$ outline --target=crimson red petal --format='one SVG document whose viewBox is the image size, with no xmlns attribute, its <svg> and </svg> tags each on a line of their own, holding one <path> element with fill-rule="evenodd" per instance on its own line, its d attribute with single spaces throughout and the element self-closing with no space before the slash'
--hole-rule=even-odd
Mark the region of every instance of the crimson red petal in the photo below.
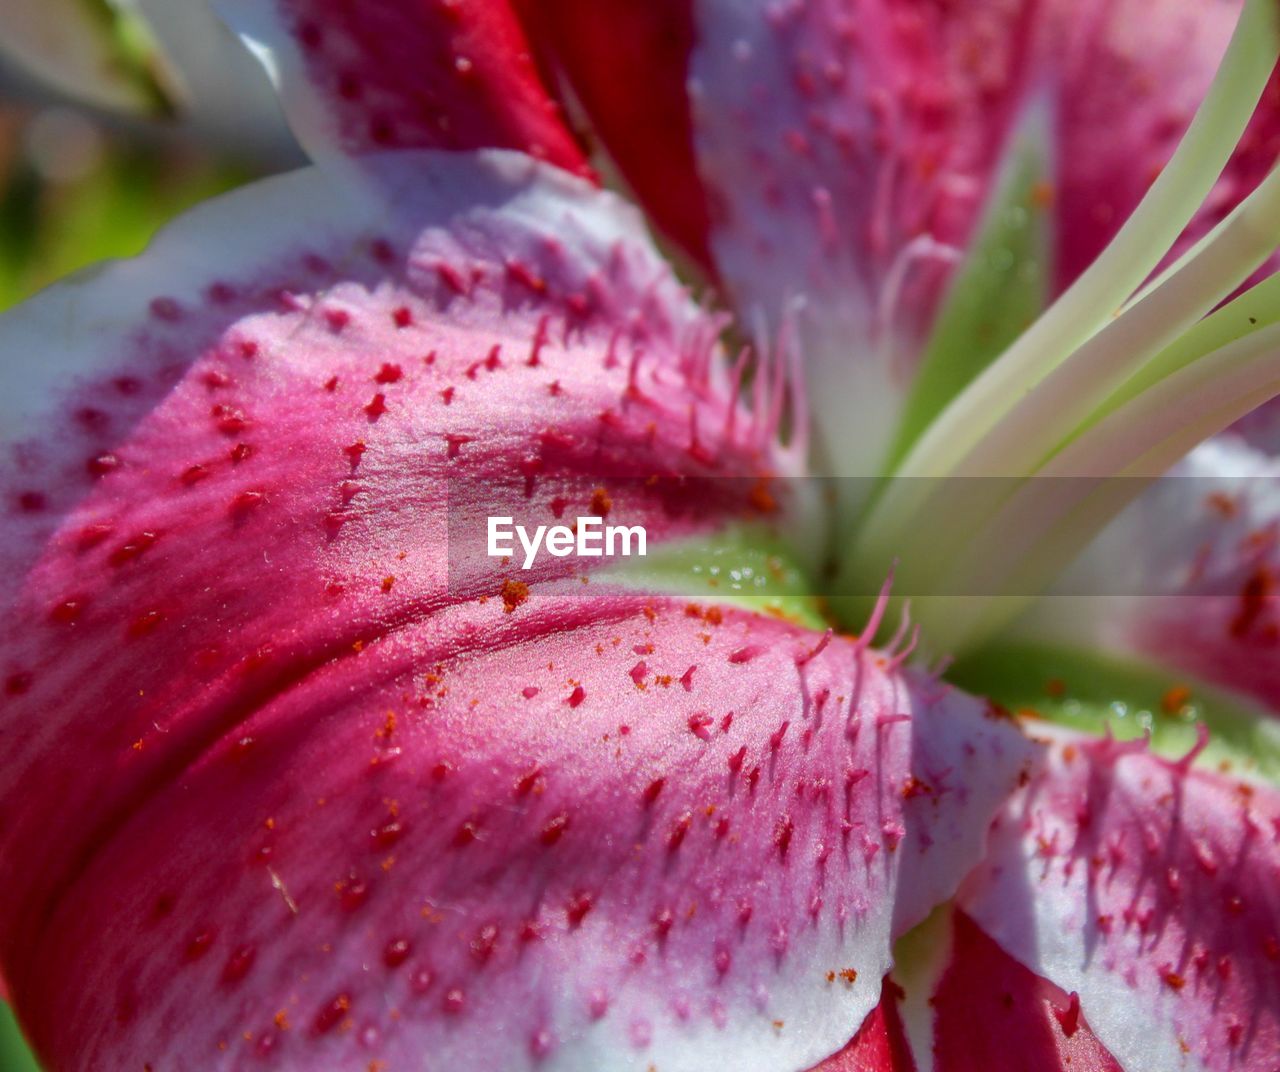
<svg viewBox="0 0 1280 1072">
<path fill-rule="evenodd" d="M 950 960 L 935 993 L 935 1069 L 939 1072 L 1125 1072 L 1091 1031 L 1080 1009 L 1079 999 L 1013 960 L 961 910 L 953 913 L 953 942 Z"/>
<path fill-rule="evenodd" d="M 413 148 L 512 148 L 585 175 L 588 170 L 580 150 L 541 79 L 522 28 L 508 0 L 463 3 L 458 0 L 407 0 L 403 3 L 370 3 L 352 0 L 223 0 L 218 9 L 264 59 L 279 83 L 283 105 L 298 138 L 313 156 Z"/>
<path fill-rule="evenodd" d="M 629 0 L 522 0 L 519 10 L 548 65 L 563 70 L 604 145 L 655 223 L 706 271 L 715 272 L 709 245 L 708 193 L 697 176 L 691 115 L 685 86 L 694 38 L 692 0 L 640 3 Z"/>
</svg>

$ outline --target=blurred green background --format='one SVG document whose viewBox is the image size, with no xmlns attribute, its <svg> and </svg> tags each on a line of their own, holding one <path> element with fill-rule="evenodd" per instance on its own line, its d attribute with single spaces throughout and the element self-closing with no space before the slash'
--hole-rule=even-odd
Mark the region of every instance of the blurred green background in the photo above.
<svg viewBox="0 0 1280 1072">
<path fill-rule="evenodd" d="M 94 115 L 86 110 L 62 104 L 42 106 L 0 103 L 0 309 L 8 308 L 35 290 L 71 272 L 102 259 L 133 255 L 141 250 L 159 225 L 191 205 L 246 180 L 254 173 L 251 161 L 218 154 L 190 141 Z"/>
</svg>

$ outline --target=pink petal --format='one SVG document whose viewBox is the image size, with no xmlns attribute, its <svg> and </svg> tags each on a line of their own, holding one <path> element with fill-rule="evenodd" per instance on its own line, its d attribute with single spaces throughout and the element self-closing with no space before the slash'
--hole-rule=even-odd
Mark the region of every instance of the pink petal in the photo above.
<svg viewBox="0 0 1280 1072">
<path fill-rule="evenodd" d="M 1054 263 L 1047 272 L 1057 290 L 1071 282 L 1111 239 L 1170 156 L 1204 94 L 1238 15 L 1239 2 L 1048 0 L 929 5 L 879 1 L 672 0 L 643 5 L 604 1 L 522 6 L 534 38 L 567 76 L 619 168 L 658 223 L 723 282 L 737 307 L 765 344 L 793 314 L 816 408 L 823 467 L 845 475 L 879 471 L 945 286 L 993 189 L 997 165 L 1015 127 L 1033 127 L 1056 170 L 1034 192 L 1037 206 L 1053 215 Z M 1280 141 L 1280 111 L 1271 92 L 1206 207 L 1185 233 L 1175 255 L 1227 214 L 1270 168 Z M 609 35 L 617 26 L 630 45 L 619 57 Z"/>
<path fill-rule="evenodd" d="M 1008 125 L 1022 74 L 1024 4 L 904 5 L 885 2 L 739 3 L 706 0 L 693 6 L 697 42 L 689 61 L 689 87 L 698 164 L 714 208 L 710 245 L 737 307 L 775 331 L 793 314 L 812 394 L 824 464 L 840 474 L 868 475 L 879 470 L 942 289 L 976 219 Z"/>
<path fill-rule="evenodd" d="M 1015 629 L 1017 635 L 1130 657 L 1166 670 L 1173 676 L 1196 678 L 1251 696 L 1273 711 L 1280 711 L 1280 551 L 1280 464 L 1233 435 L 1224 435 L 1197 449 L 1167 477 L 1156 484 L 1106 528 L 1041 603 Z"/>
<path fill-rule="evenodd" d="M 1017 731 L 935 682 L 904 675 L 848 638 L 827 643 L 783 621 L 638 594 L 567 597 L 537 583 L 511 598 L 493 571 L 448 574 L 447 496 L 458 480 L 532 475 L 531 503 L 550 512 L 555 494 L 586 501 L 603 473 L 684 475 L 689 496 L 705 497 L 711 472 L 764 475 L 781 463 L 744 413 L 728 423 L 728 389 L 710 350 L 716 322 L 689 302 L 617 200 L 525 157 L 400 153 L 367 164 L 379 181 L 360 195 L 313 170 L 243 190 L 177 223 L 146 257 L 50 291 L 0 324 L 3 351 L 40 354 L 0 397 L 10 445 L 4 474 L 5 680 L 0 962 L 23 1021 L 49 1066 L 329 1067 L 436 1060 L 445 1068 L 703 1068 L 713 1056 L 745 1069 L 806 1068 L 843 1045 L 878 1000 L 892 940 L 949 895 L 980 854 L 984 831 L 1028 755 Z M 656 540 L 679 532 L 651 491 L 613 504 L 647 517 Z M 689 729 L 709 709 L 718 717 L 707 739 Z"/>
<path fill-rule="evenodd" d="M 542 636 L 502 635 L 499 608 L 471 608 L 393 635 L 264 703 L 227 737 L 133 808 L 116 833 L 54 897 L 47 922 L 16 951 L 15 990 L 28 1027 L 54 1067 L 74 1067 L 95 1051 L 127 1063 L 168 1063 L 176 1054 L 239 1061 L 270 1037 L 284 1067 L 351 1064 L 362 1053 L 398 1064 L 426 1051 L 450 1067 L 627 1067 L 640 1058 L 662 1067 L 696 1069 L 722 1058 L 745 1070 L 807 1066 L 837 1046 L 877 1001 L 891 939 L 947 894 L 979 853 L 983 820 L 1012 780 L 1017 740 L 959 697 L 929 702 L 914 685 L 890 679 L 843 644 L 805 669 L 804 684 L 832 692 L 823 717 L 811 711 L 808 737 L 771 750 L 777 716 L 803 717 L 790 648 L 807 638 L 767 620 L 730 614 L 706 645 L 682 605 L 656 602 L 652 623 L 635 606 L 607 605 L 583 622 L 561 613 Z M 612 653 L 612 641 L 654 640 L 670 665 L 702 660 L 707 684 L 692 694 L 619 692 L 626 669 Z M 684 729 L 686 709 L 715 700 L 739 708 L 733 731 L 707 746 Z M 776 649 L 755 671 L 731 664 L 727 653 L 748 636 Z M 901 793 L 911 774 L 945 780 L 941 800 Z M 425 671 L 440 681 L 428 707 L 413 704 Z M 467 633 L 491 631 L 488 651 L 465 652 Z M 883 711 L 912 712 L 914 719 L 877 727 Z M 576 709 L 563 702 L 573 680 L 587 693 Z M 536 701 L 523 703 L 520 689 L 532 680 L 544 686 Z M 735 776 L 727 760 L 745 746 L 749 764 Z M 848 700 L 863 677 L 851 742 Z M 872 772 L 846 791 L 849 769 Z M 276 1010 L 287 1010 L 288 1031 L 272 1025 Z"/>
<path fill-rule="evenodd" d="M 298 138 L 314 157 L 408 148 L 513 148 L 585 175 L 585 161 L 542 82 L 522 30 L 506 0 L 462 4 L 454 0 L 419 0 L 398 4 L 371 4 L 350 0 L 221 0 L 218 8 L 261 58 L 278 82 L 283 105 Z"/>
<path fill-rule="evenodd" d="M 931 1001 L 936 1011 L 934 1068 L 939 1072 L 1020 1072 L 1029 1068 L 1041 1072 L 1124 1072 L 1094 1035 L 1080 1010 L 1079 998 L 1068 994 L 1012 959 L 962 911 L 953 913 L 953 941 L 948 966 Z"/>
<path fill-rule="evenodd" d="M 1271 1070 L 1280 1044 L 1280 903 L 1275 880 L 1280 871 L 1280 798 L 1274 790 L 1154 757 L 1137 746 L 1060 734 L 1039 772 L 996 821 L 988 856 L 962 889 L 958 903 L 1013 958 L 1066 991 L 1079 993 L 1082 1010 L 1098 1039 L 1124 1068 Z"/>
<path fill-rule="evenodd" d="M 659 4 L 580 3 L 562 18 L 530 3 L 539 39 L 549 42 L 623 172 L 657 220 L 697 256 L 704 248 L 743 316 L 765 346 L 802 300 L 798 336 L 826 441 L 827 461 L 841 472 L 864 474 L 877 470 L 950 265 L 975 221 L 1009 121 L 1019 79 L 1026 4 L 905 5 L 892 1 L 784 3 L 674 0 Z M 644 77 L 609 79 L 614 49 L 606 49 L 604 25 L 632 26 L 630 65 L 648 65 Z"/>
</svg>

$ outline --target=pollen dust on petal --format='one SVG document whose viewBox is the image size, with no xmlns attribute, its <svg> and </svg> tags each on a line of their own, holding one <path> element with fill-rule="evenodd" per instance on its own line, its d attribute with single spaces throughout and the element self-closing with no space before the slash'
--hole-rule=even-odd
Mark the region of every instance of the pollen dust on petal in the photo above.
<svg viewBox="0 0 1280 1072">
<path fill-rule="evenodd" d="M 501 590 L 501 595 L 504 605 L 504 613 L 511 613 L 528 599 L 529 593 L 529 586 L 524 582 L 509 579 L 504 581 Z"/>
</svg>

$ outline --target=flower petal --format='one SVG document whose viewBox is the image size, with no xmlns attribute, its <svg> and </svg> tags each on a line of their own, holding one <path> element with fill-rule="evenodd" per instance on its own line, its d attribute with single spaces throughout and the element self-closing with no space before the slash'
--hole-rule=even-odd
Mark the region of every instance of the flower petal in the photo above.
<svg viewBox="0 0 1280 1072">
<path fill-rule="evenodd" d="M 570 5 L 563 17 L 540 10 L 562 5 L 529 5 L 538 37 L 560 61 L 618 164 L 655 217 L 689 251 L 709 248 L 714 267 L 750 327 L 763 315 L 756 343 L 767 344 L 802 300 L 806 309 L 795 316 L 829 466 L 842 473 L 871 474 L 883 462 L 899 407 L 949 269 L 975 222 L 1011 116 L 1029 4 L 1001 2 L 909 7 L 886 0 L 811 3 L 698 0 L 645 5 L 641 16 L 623 2 Z M 620 88 L 608 76 L 603 26 L 621 18 L 644 57 L 646 76 Z M 591 18 L 573 17 L 590 5 Z M 648 107 L 648 121 L 633 118 Z"/>
<path fill-rule="evenodd" d="M 877 2 L 859 4 L 856 13 L 842 3 L 743 4 L 708 0 L 694 5 L 698 44 L 690 57 L 690 90 L 698 164 L 715 208 L 710 246 L 737 307 L 748 316 L 760 312 L 769 331 L 785 323 L 798 299 L 805 307 L 795 313 L 825 465 L 838 474 L 878 473 L 943 286 L 980 210 L 1013 111 L 1025 5 L 967 4 L 948 12 Z"/>
<path fill-rule="evenodd" d="M 1254 698 L 1273 711 L 1280 711 L 1280 631 L 1276 587 L 1280 574 L 1280 463 L 1228 433 L 1198 448 L 1167 477 L 1157 482 L 1102 532 L 1041 601 L 1010 631 L 1020 636 L 1078 649 L 1120 653 L 1164 669 L 1172 675 L 1200 679 Z"/>
<path fill-rule="evenodd" d="M 55 1067 L 73 1067 L 97 1046 L 122 1059 L 162 1063 L 179 1053 L 216 1059 L 224 1041 L 236 1061 L 259 1046 L 279 1047 L 284 1067 L 352 1064 L 361 1052 L 397 1064 L 429 1051 L 451 1067 L 698 1069 L 719 1058 L 745 1069 L 804 1068 L 835 1048 L 877 1001 L 892 937 L 946 894 L 979 853 L 983 819 L 1011 780 L 1015 741 L 959 697 L 930 704 L 914 686 L 889 679 L 842 644 L 804 675 L 809 688 L 832 692 L 824 724 L 804 722 L 791 650 L 805 639 L 788 627 L 729 613 L 706 644 L 682 605 L 653 602 L 653 620 L 623 605 L 573 628 L 563 614 L 502 634 L 499 606 L 403 633 L 348 667 L 327 671 L 264 707 L 132 816 L 60 897 L 16 984 L 29 1029 Z M 663 671 L 696 665 L 703 679 L 687 697 L 656 687 L 642 694 L 626 679 L 632 647 L 650 644 Z M 687 726 L 714 701 L 736 710 L 731 727 L 704 744 Z M 426 671 L 449 693 L 422 711 L 403 707 Z M 847 741 L 848 708 L 834 709 L 836 689 L 851 694 L 862 672 L 857 741 Z M 904 786 L 941 775 L 951 782 L 943 800 L 903 796 Z M 733 660 L 745 643 L 775 649 L 751 670 Z M 485 629 L 492 651 L 462 653 L 466 635 Z M 171 1020 L 192 1023 L 175 1038 L 163 1026 Z M 790 717 L 793 739 L 771 744 Z M 113 905 L 110 927 L 94 907 Z M 279 1009 L 294 1033 L 272 1022 Z M 222 981 L 245 971 L 242 987 Z"/>
<path fill-rule="evenodd" d="M 1280 797 L 1272 790 L 1154 757 L 1139 746 L 1057 733 L 1044 765 L 997 819 L 987 859 L 967 881 L 957 900 L 976 923 L 1016 960 L 1063 989 L 1079 993 L 1082 1011 L 1099 1039 L 1125 1068 L 1270 1070 L 1280 1043 L 1280 907 L 1275 880 L 1280 861 Z"/>
<path fill-rule="evenodd" d="M 139 702 L 103 730 L 120 744 L 165 731 L 169 752 L 182 736 L 218 736 L 235 710 L 177 703 L 198 666 L 214 689 L 247 656 L 250 681 L 278 660 L 252 653 L 284 637 L 292 649 L 347 650 L 363 626 L 484 594 L 446 586 L 446 482 L 474 472 L 517 473 L 525 461 L 596 476 L 619 449 L 653 438 L 641 464 L 689 463 L 687 413 L 695 383 L 675 377 L 665 403 L 625 406 L 628 366 L 615 358 L 646 340 L 658 364 L 679 366 L 686 334 L 700 319 L 619 203 L 526 158 L 404 154 L 379 158 L 380 189 L 405 191 L 395 203 L 311 171 L 284 177 L 204 206 L 167 232 L 149 256 L 47 291 L 3 320 L 5 354 L 39 354 L 40 361 L 13 362 L 3 401 L 7 447 L 4 474 L 4 567 L 28 581 L 5 591 L 7 704 L 42 708 L 74 681 L 76 660 L 102 661 L 101 698 L 130 679 Z M 59 735 L 32 724 L 19 749 L 51 747 Z M 144 749 L 117 755 L 136 770 L 152 765 Z M 290 590 L 263 588 L 264 556 L 272 561 L 269 573 Z M 90 741 L 67 734 L 65 760 Z M 130 779 L 122 775 L 112 796 L 127 799 Z M 78 828 L 78 809 L 70 806 L 62 821 Z M 711 390 L 703 413 L 722 413 Z M 744 471 L 760 463 L 738 455 Z"/>
<path fill-rule="evenodd" d="M 393 149 L 428 148 L 513 148 L 585 175 L 585 162 L 539 77 L 522 30 L 507 1 L 462 4 L 454 0 L 425 0 L 393 5 L 371 5 L 352 0 L 219 0 L 218 9 L 262 60 L 279 87 L 285 111 L 299 140 L 315 159 Z"/>
<path fill-rule="evenodd" d="M 1036 184 L 1032 217 L 1050 210 L 1054 242 L 1022 268 L 1051 278 L 1050 296 L 1070 284 L 1111 239 L 1168 160 L 1205 92 L 1241 9 L 1237 0 L 1197 5 L 1180 0 L 1024 4 L 1017 1 L 933 6 L 863 0 L 859 4 L 708 0 L 635 5 L 607 2 L 524 6 L 536 38 L 563 69 L 621 169 L 658 222 L 696 256 L 703 248 L 750 326 L 763 311 L 763 342 L 805 301 L 796 317 L 813 393 L 823 467 L 838 473 L 876 473 L 903 448 L 942 401 L 932 395 L 959 387 L 1007 342 L 998 313 L 990 316 L 1000 337 L 964 339 L 966 350 L 991 349 L 936 380 L 896 428 L 927 339 L 945 353 L 945 342 L 929 336 L 944 289 L 983 209 L 998 216 L 997 160 L 1020 153 L 1010 134 L 1023 131 L 1048 169 Z M 1226 215 L 1270 168 L 1280 141 L 1280 108 L 1270 92 L 1214 193 L 1173 252 L 1175 257 Z M 618 78 L 605 28 L 625 24 L 632 47 L 624 61 L 645 75 Z M 959 293 L 961 327 L 976 315 Z"/>
<path fill-rule="evenodd" d="M 523 156 L 392 153 L 365 162 L 379 181 L 349 189 L 325 172 L 303 172 L 235 193 L 176 224 L 146 257 L 50 291 L 0 324 L 0 350 L 38 355 L 5 390 L 4 567 L 16 579 L 0 620 L 5 679 L 0 962 L 25 1026 L 52 1069 L 107 1065 L 333 1067 L 377 1062 L 513 1069 L 699 1068 L 726 1058 L 742 1069 L 806 1068 L 842 1046 L 877 1002 L 893 939 L 949 895 L 980 854 L 985 829 L 1027 758 L 1027 742 L 977 703 L 843 639 L 828 640 L 776 619 L 639 592 L 576 597 L 448 567 L 448 496 L 460 479 L 530 478 L 531 503 L 550 512 L 556 492 L 583 502 L 604 473 L 678 473 L 696 498 L 712 472 L 767 475 L 778 459 L 744 412 L 730 424 L 728 379 L 711 359 L 716 321 L 690 303 L 617 200 Z M 673 531 L 647 491 L 613 509 L 650 512 L 655 540 Z"/>
<path fill-rule="evenodd" d="M 1041 196 L 1055 205 L 1057 282 L 1062 289 L 1089 265 L 1118 229 L 1171 155 L 1208 87 L 1240 11 L 1240 0 L 1200 4 L 1177 0 L 1101 2 L 988 3 L 940 14 L 863 0 L 853 14 L 834 4 L 673 2 L 642 5 L 573 0 L 553 5 L 523 4 L 522 15 L 549 56 L 559 62 L 622 170 L 660 221 L 670 218 L 678 192 L 697 205 L 720 198 L 758 197 L 758 190 L 709 161 L 685 155 L 690 123 L 684 83 L 692 75 L 700 129 L 728 125 L 728 112 L 742 108 L 745 93 L 756 97 L 749 121 L 719 132 L 719 140 L 743 142 L 733 151 L 778 164 L 761 183 L 774 188 L 769 201 L 790 200 L 833 182 L 821 139 L 834 135 L 849 153 L 887 158 L 909 182 L 935 183 L 925 202 L 957 195 L 985 173 L 947 170 L 967 155 L 954 141 L 997 146 L 1009 117 L 984 113 L 973 104 L 1012 90 L 1020 110 L 1039 97 L 1048 101 L 1050 124 L 1044 131 L 1061 165 Z M 1273 91 L 1187 239 L 1198 237 L 1219 220 L 1271 169 L 1280 136 L 1280 109 Z M 697 56 L 719 50 L 777 66 L 766 93 L 751 89 L 746 78 L 718 78 Z M 646 77 L 609 79 L 611 59 L 634 64 Z M 704 239 L 691 216 L 674 232 L 688 247 Z M 623 24 L 632 49 L 616 57 L 608 33 Z M 1006 86 L 1022 53 L 1029 77 Z M 837 203 L 836 212 L 859 212 L 859 200 Z M 651 177 L 661 160 L 669 180 L 663 185 Z M 847 69 L 841 51 L 858 56 L 858 70 Z M 734 226 L 702 215 L 705 226 Z M 886 238 L 895 220 L 876 223 Z M 812 215 L 803 233 L 816 234 Z"/>
</svg>

